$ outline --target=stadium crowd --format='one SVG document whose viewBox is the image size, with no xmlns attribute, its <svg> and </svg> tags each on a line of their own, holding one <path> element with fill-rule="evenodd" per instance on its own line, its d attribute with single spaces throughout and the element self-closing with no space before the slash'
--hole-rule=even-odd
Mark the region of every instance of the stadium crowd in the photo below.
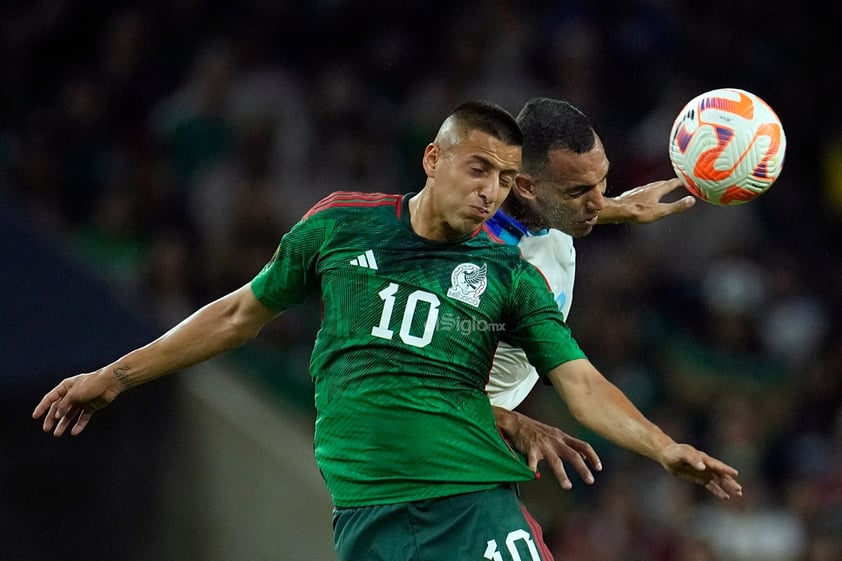
<svg viewBox="0 0 842 561">
<path fill-rule="evenodd" d="M 738 86 L 764 97 L 782 118 L 789 146 L 782 176 L 768 194 L 735 209 L 699 204 L 687 212 L 647 226 L 602 226 L 578 243 L 579 267 L 571 326 L 586 353 L 645 413 L 678 438 L 698 444 L 741 470 L 744 498 L 716 503 L 632 456 L 583 433 L 598 448 L 606 468 L 592 488 L 574 480 L 574 491 L 563 492 L 547 477 L 523 489 L 558 558 L 568 561 L 749 561 L 828 561 L 842 559 L 842 268 L 837 239 L 842 231 L 842 123 L 829 93 L 842 79 L 842 51 L 836 42 L 801 40 L 818 32 L 822 15 L 788 10 L 784 24 L 774 19 L 788 4 L 775 0 L 760 15 L 751 8 L 718 2 L 525 2 L 330 2 L 64 2 L 4 2 L 0 11 L 0 197 L 20 210 L 40 231 L 93 269 L 155 322 L 167 327 L 197 306 L 248 281 L 272 255 L 280 236 L 318 199 L 333 190 L 410 191 L 420 188 L 418 159 L 441 116 L 459 101 L 480 96 L 516 112 L 525 100 L 540 95 L 567 99 L 590 114 L 612 160 L 608 194 L 671 176 L 666 138 L 676 113 L 693 95 L 714 87 Z M 305 352 L 311 344 L 318 309 L 305 307 L 261 336 L 256 345 Z M 553 393 L 536 388 L 523 411 L 577 434 Z"/>
</svg>

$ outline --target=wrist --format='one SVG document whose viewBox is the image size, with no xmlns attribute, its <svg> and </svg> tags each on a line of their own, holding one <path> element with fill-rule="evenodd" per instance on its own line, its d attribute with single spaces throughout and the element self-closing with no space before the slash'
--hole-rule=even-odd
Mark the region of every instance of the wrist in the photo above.
<svg viewBox="0 0 842 561">
<path fill-rule="evenodd" d="M 653 449 L 657 451 L 652 457 L 652 459 L 665 466 L 669 464 L 670 458 L 673 454 L 672 451 L 673 447 L 678 446 L 678 443 L 668 436 L 662 433 L 658 438 Z"/>
<path fill-rule="evenodd" d="M 115 396 L 137 385 L 132 367 L 126 364 L 117 363 L 108 366 L 95 373 L 102 383 L 106 386 L 107 392 Z"/>
<path fill-rule="evenodd" d="M 498 428 L 506 434 L 511 434 L 516 424 L 516 420 L 514 412 L 502 407 L 492 405 L 492 408 Z"/>
</svg>

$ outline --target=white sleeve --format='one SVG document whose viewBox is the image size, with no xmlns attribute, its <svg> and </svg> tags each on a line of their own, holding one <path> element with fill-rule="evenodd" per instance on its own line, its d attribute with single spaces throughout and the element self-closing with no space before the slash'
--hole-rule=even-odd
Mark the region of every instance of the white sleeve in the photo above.
<svg viewBox="0 0 842 561">
<path fill-rule="evenodd" d="M 566 318 L 571 306 L 575 272 L 575 250 L 572 237 L 558 230 L 552 229 L 545 234 L 524 236 L 518 245 L 524 258 L 538 268 L 547 280 L 558 304 L 560 313 Z M 534 386 L 539 377 L 536 370 L 529 362 L 524 351 L 501 342 L 497 349 L 486 390 L 493 405 L 513 409 L 521 403 Z"/>
<path fill-rule="evenodd" d="M 490 376 L 486 389 L 492 404 L 511 410 L 515 408 L 524 400 L 539 378 L 537 371 L 528 361 L 525 353 L 522 349 L 500 342 L 496 351 Z"/>
</svg>

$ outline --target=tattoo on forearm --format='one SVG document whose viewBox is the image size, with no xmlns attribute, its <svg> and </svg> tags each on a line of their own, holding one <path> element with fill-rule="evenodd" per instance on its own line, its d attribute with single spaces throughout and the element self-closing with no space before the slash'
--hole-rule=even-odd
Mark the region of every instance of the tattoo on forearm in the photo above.
<svg viewBox="0 0 842 561">
<path fill-rule="evenodd" d="M 113 371 L 115 376 L 120 383 L 126 388 L 133 388 L 136 384 L 131 378 L 129 373 L 130 367 L 126 366 L 118 366 Z"/>
</svg>

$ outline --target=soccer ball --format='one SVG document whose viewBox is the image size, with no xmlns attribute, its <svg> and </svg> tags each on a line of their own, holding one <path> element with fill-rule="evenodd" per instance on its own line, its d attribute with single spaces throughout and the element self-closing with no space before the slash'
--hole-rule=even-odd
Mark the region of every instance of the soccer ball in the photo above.
<svg viewBox="0 0 842 561">
<path fill-rule="evenodd" d="M 724 88 L 709 91 L 699 95 L 686 104 L 675 120 L 670 135 L 669 157 L 676 174 L 690 193 L 703 200 L 716 205 L 737 205 L 746 203 L 769 189 L 781 173 L 786 147 L 786 139 L 780 120 L 770 106 L 759 97 L 747 91 L 733 88 Z"/>
</svg>

